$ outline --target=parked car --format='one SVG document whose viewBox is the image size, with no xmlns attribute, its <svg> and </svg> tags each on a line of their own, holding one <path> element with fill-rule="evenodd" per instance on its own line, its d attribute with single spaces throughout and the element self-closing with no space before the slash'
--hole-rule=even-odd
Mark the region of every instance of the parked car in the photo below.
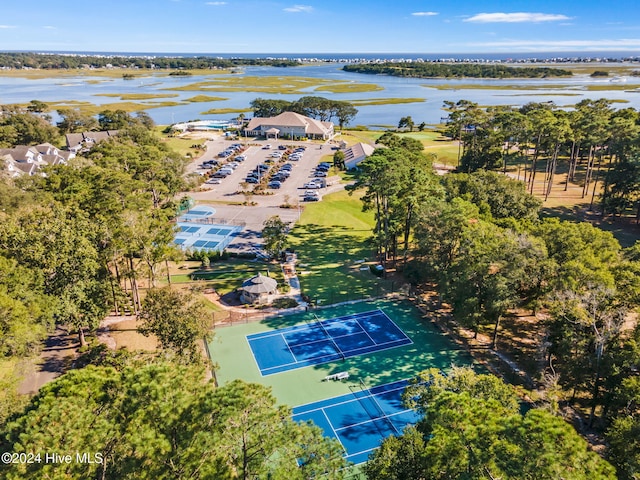
<svg viewBox="0 0 640 480">
<path fill-rule="evenodd" d="M 286 170 L 282 170 L 282 169 L 278 171 L 277 174 L 280 175 L 285 176 L 283 177 L 288 178 L 290 176 L 290 172 Z"/>
<path fill-rule="evenodd" d="M 306 194 L 303 198 L 303 201 L 319 201 L 319 196 L 307 195 Z"/>
<path fill-rule="evenodd" d="M 316 171 L 320 171 L 327 172 L 330 168 L 330 167 L 323 165 L 319 165 L 316 167 Z"/>
<path fill-rule="evenodd" d="M 327 172 L 319 170 L 318 170 L 314 172 L 314 177 L 327 177 Z"/>
<path fill-rule="evenodd" d="M 239 155 L 234 158 L 234 161 L 238 162 L 242 162 L 246 160 L 246 156 L 242 155 Z"/>
<path fill-rule="evenodd" d="M 312 189 L 317 189 L 322 188 L 320 184 L 315 182 L 308 182 L 303 185 L 303 188 Z"/>
<path fill-rule="evenodd" d="M 289 163 L 285 163 L 287 164 L 283 164 L 280 168 L 282 170 L 287 170 L 291 171 L 293 167 L 293 165 Z"/>
<path fill-rule="evenodd" d="M 249 176 L 245 178 L 245 182 L 248 183 L 255 184 L 259 183 L 259 179 L 256 177 L 249 177 Z"/>
<path fill-rule="evenodd" d="M 278 146 L 278 149 L 281 150 L 287 150 L 287 146 L 282 144 Z"/>
<path fill-rule="evenodd" d="M 204 183 L 209 184 L 221 184 L 222 182 L 220 178 L 211 178 Z"/>
<path fill-rule="evenodd" d="M 268 188 L 277 189 L 281 188 L 281 182 L 277 180 L 274 180 L 270 182 L 269 181 Z"/>
<path fill-rule="evenodd" d="M 270 144 L 266 144 L 261 148 L 264 149 L 271 149 L 272 145 Z"/>
</svg>

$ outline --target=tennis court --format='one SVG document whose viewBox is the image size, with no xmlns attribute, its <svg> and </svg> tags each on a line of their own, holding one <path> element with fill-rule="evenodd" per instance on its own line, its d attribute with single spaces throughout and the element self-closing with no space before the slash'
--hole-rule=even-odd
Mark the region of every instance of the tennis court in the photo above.
<svg viewBox="0 0 640 480">
<path fill-rule="evenodd" d="M 261 375 L 264 376 L 313 365 L 322 364 L 355 356 L 413 344 L 412 340 L 406 335 L 384 311 L 378 309 L 370 311 L 342 316 L 250 335 L 246 337 Z"/>
<path fill-rule="evenodd" d="M 405 380 L 369 388 L 363 383 L 350 385 L 351 393 L 296 407 L 293 410 L 293 420 L 298 421 L 311 421 L 316 425 L 323 429 L 325 436 L 332 437 L 338 440 L 344 448 L 346 459 L 356 464 L 366 462 L 371 452 L 378 447 L 384 439 L 392 435 L 399 435 L 407 425 L 414 424 L 419 420 L 419 415 L 416 411 L 406 408 L 402 402 L 402 394 L 409 382 Z"/>
</svg>

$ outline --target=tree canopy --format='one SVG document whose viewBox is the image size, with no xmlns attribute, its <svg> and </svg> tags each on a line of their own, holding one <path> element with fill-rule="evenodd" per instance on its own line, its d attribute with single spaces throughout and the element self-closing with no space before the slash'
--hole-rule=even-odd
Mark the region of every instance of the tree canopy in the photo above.
<svg viewBox="0 0 640 480">
<path fill-rule="evenodd" d="M 336 441 L 325 439 L 317 427 L 292 422 L 289 408 L 278 407 L 268 388 L 236 380 L 219 388 L 204 382 L 203 372 L 198 368 L 165 363 L 121 368 L 91 366 L 72 371 L 42 388 L 25 409 L 8 423 L 5 436 L 0 439 L 1 450 L 19 453 L 54 452 L 74 455 L 72 463 L 20 463 L 4 467 L 3 479 L 77 478 L 136 479 L 219 479 L 288 478 L 292 480 L 313 478 L 320 474 L 329 479 L 341 478 L 341 469 L 346 465 Z M 76 452 L 89 452 L 94 463 L 76 462 Z"/>
<path fill-rule="evenodd" d="M 486 479 L 491 478 L 514 479 L 616 479 L 613 467 L 588 448 L 587 444 L 568 423 L 545 410 L 531 408 L 525 415 L 521 414 L 518 400 L 512 389 L 492 375 L 478 375 L 466 369 L 455 369 L 446 377 L 435 371 L 425 372 L 422 379 L 428 381 L 430 385 L 418 385 L 410 388 L 405 396 L 424 413 L 424 419 L 415 427 L 410 427 L 399 437 L 390 437 L 372 455 L 364 470 L 370 480 L 420 479 Z"/>
</svg>

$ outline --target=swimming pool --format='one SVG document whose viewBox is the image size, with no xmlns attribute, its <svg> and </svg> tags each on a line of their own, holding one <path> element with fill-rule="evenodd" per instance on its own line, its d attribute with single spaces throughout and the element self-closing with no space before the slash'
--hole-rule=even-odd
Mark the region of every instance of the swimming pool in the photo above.
<svg viewBox="0 0 640 480">
<path fill-rule="evenodd" d="M 205 250 L 222 252 L 231 242 L 236 234 L 242 230 L 240 226 L 216 223 L 214 217 L 216 211 L 212 207 L 204 206 L 196 206 L 178 218 L 177 224 L 178 230 L 174 239 L 174 243 L 184 250 Z"/>
</svg>

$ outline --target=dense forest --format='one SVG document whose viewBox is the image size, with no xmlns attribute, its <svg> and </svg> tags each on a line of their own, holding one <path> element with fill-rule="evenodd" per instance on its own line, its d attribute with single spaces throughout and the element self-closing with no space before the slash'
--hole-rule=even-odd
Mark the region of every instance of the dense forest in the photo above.
<svg viewBox="0 0 640 480">
<path fill-rule="evenodd" d="M 574 109 L 569 111 L 558 107 L 552 102 L 531 102 L 520 107 L 500 106 L 485 108 L 467 100 L 452 102 L 446 101 L 444 106 L 449 113 L 445 128 L 446 135 L 462 141 L 459 170 L 469 172 L 484 169 L 502 169 L 505 173 L 510 166 L 525 170 L 524 178 L 529 192 L 533 193 L 535 182 L 543 183 L 543 195 L 547 200 L 562 167 L 565 191 L 570 183 L 582 185 L 582 198 L 588 198 L 592 208 L 599 201 L 602 213 L 619 216 L 633 212 L 640 221 L 640 116 L 637 110 L 630 108 L 614 110 L 611 101 L 604 99 L 586 99 L 577 103 Z"/>
<path fill-rule="evenodd" d="M 454 173 L 438 177 L 431 168 L 434 157 L 425 155 L 421 142 L 386 132 L 377 142 L 385 146 L 359 164 L 358 180 L 350 189 L 363 191 L 363 209 L 374 212 L 376 221 L 372 239 L 381 262 L 389 268 L 402 269 L 404 277 L 419 287 L 437 290 L 439 297 L 449 308 L 457 326 L 486 337 L 492 350 L 500 350 L 503 323 L 508 317 L 514 322 L 522 312 L 543 313 L 539 320 L 544 336 L 537 345 L 535 377 L 545 395 L 534 404 L 547 411 L 528 414 L 525 419 L 505 396 L 485 388 L 471 389 L 469 397 L 459 396 L 471 386 L 467 380 L 444 388 L 450 393 L 433 399 L 432 392 L 424 392 L 425 418 L 418 426 L 419 435 L 386 440 L 370 469 L 379 478 L 561 478 L 552 472 L 567 459 L 559 460 L 549 472 L 528 477 L 527 462 L 507 462 L 509 456 L 532 454 L 527 445 L 572 444 L 551 440 L 556 420 L 545 415 L 549 411 L 559 416 L 573 410 L 582 411 L 584 426 L 605 435 L 610 446 L 606 456 L 617 467 L 619 478 L 632 480 L 640 471 L 640 445 L 631 441 L 640 429 L 640 377 L 636 374 L 640 359 L 640 328 L 633 319 L 640 305 L 640 243 L 624 250 L 612 235 L 586 222 L 578 223 L 540 216 L 542 202 L 527 192 L 526 184 L 482 167 L 470 173 Z M 577 470 L 562 478 L 612 478 L 610 470 L 593 471 Z M 540 425 L 537 433 L 550 440 L 539 442 L 529 437 L 527 422 Z M 390 463 L 397 472 L 414 468 L 412 476 L 386 476 Z M 485 413 L 490 412 L 503 412 L 496 417 Z M 638 159 L 638 149 L 630 158 Z"/>
<path fill-rule="evenodd" d="M 434 62 L 424 62 L 420 63 L 414 62 L 386 62 L 382 63 L 368 63 L 345 65 L 343 71 L 367 74 L 380 74 L 403 77 L 424 78 L 533 78 L 564 77 L 573 75 L 571 71 L 563 69 L 544 67 L 513 67 L 497 64 L 469 63 L 457 63 L 453 64 Z"/>
<path fill-rule="evenodd" d="M 127 68 L 154 69 L 201 69 L 224 68 L 247 65 L 257 65 L 283 67 L 296 66 L 300 64 L 294 60 L 276 59 L 251 59 L 239 58 L 227 59 L 203 56 L 193 57 L 149 56 L 129 56 L 50 54 L 25 52 L 25 53 L 5 53 L 0 53 L 0 68 L 7 68 L 20 69 L 24 68 L 45 69 L 104 68 L 108 66 Z"/>
</svg>

